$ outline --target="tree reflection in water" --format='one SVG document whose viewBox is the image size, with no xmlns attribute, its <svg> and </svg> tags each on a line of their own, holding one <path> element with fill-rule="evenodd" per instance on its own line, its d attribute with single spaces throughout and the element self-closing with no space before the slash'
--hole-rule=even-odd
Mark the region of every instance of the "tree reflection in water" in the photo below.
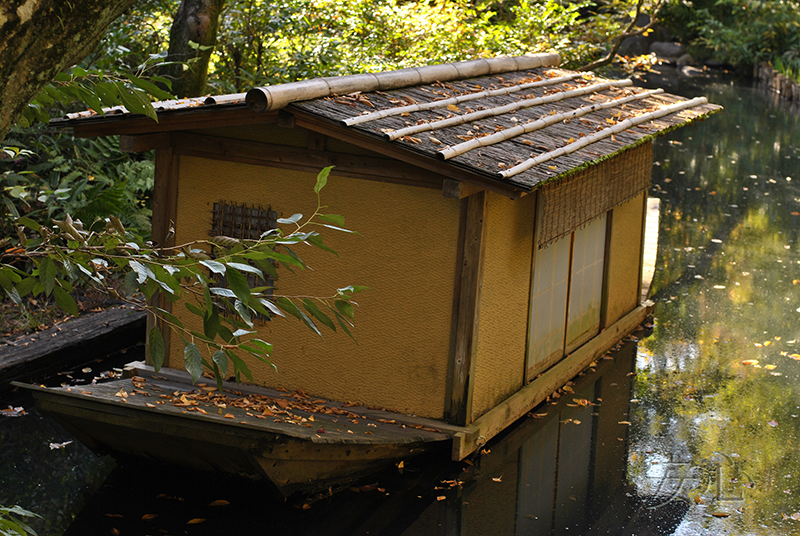
<svg viewBox="0 0 800 536">
<path fill-rule="evenodd" d="M 800 467 L 796 450 L 800 420 L 800 348 L 800 242 L 800 112 L 751 87 L 714 79 L 680 87 L 681 94 L 703 93 L 726 109 L 708 121 L 677 132 L 656 142 L 653 193 L 662 199 L 658 260 L 651 294 L 656 304 L 654 333 L 644 343 L 638 359 L 635 397 L 640 400 L 633 411 L 629 473 L 638 490 L 669 489 L 690 500 L 693 507 L 675 534 L 787 534 L 799 529 L 791 516 L 800 510 Z"/>
</svg>

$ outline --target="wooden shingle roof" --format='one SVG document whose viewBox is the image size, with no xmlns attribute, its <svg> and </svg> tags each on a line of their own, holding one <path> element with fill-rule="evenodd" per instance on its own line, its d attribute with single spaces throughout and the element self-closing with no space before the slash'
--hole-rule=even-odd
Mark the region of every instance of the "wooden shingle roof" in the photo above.
<svg viewBox="0 0 800 536">
<path fill-rule="evenodd" d="M 155 103 L 160 117 L 213 114 L 221 110 L 286 113 L 312 120 L 344 140 L 367 140 L 373 149 L 434 171 L 458 171 L 485 184 L 509 192 L 530 192 L 545 183 L 570 174 L 636 146 L 670 130 L 706 116 L 722 109 L 701 98 L 689 100 L 657 90 L 636 89 L 630 80 L 610 80 L 559 68 L 560 59 L 556 53 L 486 59 L 385 72 L 323 78 L 253 89 L 245 94 Z M 131 115 L 122 106 L 109 110 L 105 119 L 93 113 L 70 114 L 64 124 L 117 121 Z"/>
</svg>

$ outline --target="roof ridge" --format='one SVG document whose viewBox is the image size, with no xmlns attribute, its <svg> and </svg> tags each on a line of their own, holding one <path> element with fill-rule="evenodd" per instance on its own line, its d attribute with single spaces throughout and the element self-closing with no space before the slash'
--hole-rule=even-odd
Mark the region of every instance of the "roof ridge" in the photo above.
<svg viewBox="0 0 800 536">
<path fill-rule="evenodd" d="M 560 63 L 560 56 L 556 53 L 541 53 L 513 57 L 505 56 L 434 65 L 429 65 L 398 70 L 311 79 L 302 81 L 272 86 L 254 88 L 247 92 L 246 104 L 252 111 L 259 112 L 280 109 L 293 102 L 315 99 L 337 94 L 348 94 L 358 92 L 384 91 L 423 84 L 471 78 L 486 75 L 533 69 L 541 67 L 557 67 Z"/>
</svg>

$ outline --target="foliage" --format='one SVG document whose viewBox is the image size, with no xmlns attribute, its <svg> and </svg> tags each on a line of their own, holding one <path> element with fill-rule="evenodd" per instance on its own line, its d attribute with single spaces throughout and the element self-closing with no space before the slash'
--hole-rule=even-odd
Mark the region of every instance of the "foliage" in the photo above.
<svg viewBox="0 0 800 536">
<path fill-rule="evenodd" d="M 761 0 L 677 0 L 671 3 L 665 15 L 668 25 L 679 30 L 678 37 L 713 55 L 718 59 L 739 67 L 747 68 L 760 61 L 768 61 L 788 51 L 800 51 L 800 3 L 795 0 L 777 2 Z"/>
<path fill-rule="evenodd" d="M 11 507 L 0 506 L 0 536 L 24 536 L 29 535 L 36 536 L 36 532 L 31 528 L 19 519 L 19 517 L 39 517 L 38 515 L 15 505 Z"/>
<path fill-rule="evenodd" d="M 272 345 L 254 336 L 254 317 L 293 316 L 319 335 L 318 323 L 334 331 L 338 327 L 351 336 L 356 303 L 351 298 L 366 287 L 348 286 L 337 290 L 331 297 L 295 297 L 274 295 L 266 282 L 268 277 L 277 278 L 276 265 L 303 270 L 306 266 L 292 248 L 301 243 L 334 253 L 315 229 L 321 227 L 351 233 L 345 228 L 343 216 L 322 213 L 318 195 L 327 182 L 330 166 L 319 173 L 315 188 L 319 204 L 313 214 L 304 221 L 301 213 L 276 222 L 294 228 L 288 233 L 276 228 L 253 240 L 219 236 L 173 247 L 157 247 L 126 229 L 115 215 L 84 225 L 68 215 L 52 229 L 26 217 L 19 218 L 16 223 L 39 235 L 29 240 L 21 231 L 19 248 L 11 250 L 14 256 L 31 260 L 36 265 L 30 274 L 8 262 L 9 252 L 0 257 L 0 285 L 10 299 L 19 304 L 27 296 L 51 295 L 62 309 L 77 316 L 77 304 L 70 294 L 75 284 L 86 284 L 117 299 L 130 300 L 134 292 L 142 293 L 149 301 L 148 310 L 159 319 L 148 335 L 149 356 L 158 371 L 165 359 L 164 330 L 169 329 L 184 342 L 185 366 L 196 382 L 205 369 L 213 373 L 218 383 L 231 372 L 238 382 L 242 374 L 252 381 L 252 375 L 241 355 L 250 355 L 268 364 Z M 202 320 L 203 332 L 193 331 L 165 308 L 154 305 L 156 292 L 170 303 L 182 305 Z M 114 274 L 124 274 L 124 285 L 118 291 L 110 282 Z M 251 288 L 248 278 L 254 278 L 260 286 Z"/>
<path fill-rule="evenodd" d="M 119 150 L 117 138 L 75 139 L 43 125 L 39 125 L 23 130 L 15 129 L 7 141 L 11 145 L 3 147 L 0 156 L 0 181 L 4 185 L 0 191 L 0 236 L 15 235 L 15 220 L 21 216 L 34 219 L 42 225 L 51 226 L 55 219 L 64 220 L 68 214 L 82 221 L 89 222 L 109 214 L 118 214 L 126 225 L 133 226 L 146 237 L 149 236 L 151 211 L 148 203 L 153 184 L 153 161 L 151 155 L 130 155 Z"/>
</svg>

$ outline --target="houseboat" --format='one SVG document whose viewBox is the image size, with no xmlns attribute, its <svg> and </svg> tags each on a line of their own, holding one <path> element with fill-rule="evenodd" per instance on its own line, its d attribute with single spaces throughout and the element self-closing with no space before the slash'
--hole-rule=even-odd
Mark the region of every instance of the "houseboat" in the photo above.
<svg viewBox="0 0 800 536">
<path fill-rule="evenodd" d="M 641 300 L 645 221 L 654 137 L 720 110 L 704 98 L 689 99 L 559 67 L 558 54 L 536 54 L 318 79 L 252 89 L 248 93 L 159 103 L 158 123 L 118 107 L 105 114 L 77 113 L 56 122 L 82 137 L 118 135 L 123 151 L 156 150 L 152 238 L 159 243 L 183 244 L 219 233 L 226 213 L 243 215 L 224 229 L 227 235 L 246 238 L 269 230 L 274 221 L 316 206 L 315 181 L 320 168 L 334 166 L 322 202 L 361 234 L 325 236 L 341 258 L 311 250 L 303 260 L 321 270 L 278 274 L 276 295 L 325 295 L 342 284 L 366 285 L 357 313 L 357 342 L 335 334 L 318 337 L 299 324 L 277 319 L 257 325 L 259 337 L 275 345 L 271 358 L 278 370 L 252 363 L 254 385 L 228 385 L 226 408 L 203 399 L 203 388 L 186 381 L 181 340 L 167 340 L 166 368 L 157 374 L 145 364 L 132 365 L 127 380 L 89 389 L 34 389 L 43 410 L 56 416 L 96 451 L 152 458 L 269 479 L 282 494 L 331 487 L 381 466 L 433 448 L 444 449 L 454 461 L 467 457 L 554 392 L 639 325 L 650 311 Z M 171 312 L 189 326 L 196 321 L 178 303 Z M 156 405 L 162 395 L 179 399 Z"/>
</svg>

